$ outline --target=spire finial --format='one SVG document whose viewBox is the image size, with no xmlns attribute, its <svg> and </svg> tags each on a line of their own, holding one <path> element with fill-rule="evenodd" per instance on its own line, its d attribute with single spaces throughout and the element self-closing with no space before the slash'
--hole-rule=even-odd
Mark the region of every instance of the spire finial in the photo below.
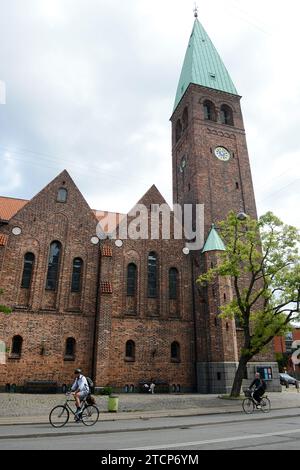
<svg viewBox="0 0 300 470">
<path fill-rule="evenodd" d="M 193 12 L 194 10 L 194 17 L 197 18 L 198 18 L 198 6 L 195 2 L 194 8 Z"/>
</svg>

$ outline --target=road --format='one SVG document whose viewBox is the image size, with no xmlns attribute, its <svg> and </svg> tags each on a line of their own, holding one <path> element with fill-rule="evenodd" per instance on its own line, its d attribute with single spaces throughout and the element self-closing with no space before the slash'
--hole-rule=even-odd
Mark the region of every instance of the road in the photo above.
<svg viewBox="0 0 300 470">
<path fill-rule="evenodd" d="M 136 450 L 141 449 L 149 451 L 162 450 L 182 450 L 187 451 L 227 449 L 265 449 L 300 450 L 300 408 L 285 410 L 274 410 L 268 415 L 258 412 L 250 416 L 240 413 L 228 413 L 220 415 L 182 417 L 141 419 L 118 421 L 100 422 L 92 428 L 85 427 L 81 424 L 72 423 L 61 429 L 54 429 L 46 424 L 0 426 L 0 450 L 14 450 L 18 449 L 31 450 L 91 449 L 96 450 Z"/>
</svg>

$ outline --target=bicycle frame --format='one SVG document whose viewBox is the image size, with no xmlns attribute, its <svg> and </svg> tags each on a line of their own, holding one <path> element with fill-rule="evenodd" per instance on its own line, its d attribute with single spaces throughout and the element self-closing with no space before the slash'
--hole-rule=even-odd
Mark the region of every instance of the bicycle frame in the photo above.
<svg viewBox="0 0 300 470">
<path fill-rule="evenodd" d="M 70 402 L 74 402 L 75 404 L 75 399 L 73 399 L 67 398 L 63 406 L 65 407 L 75 416 L 76 413 L 69 404 Z M 85 398 L 81 403 L 81 410 L 82 412 L 87 403 Z"/>
</svg>

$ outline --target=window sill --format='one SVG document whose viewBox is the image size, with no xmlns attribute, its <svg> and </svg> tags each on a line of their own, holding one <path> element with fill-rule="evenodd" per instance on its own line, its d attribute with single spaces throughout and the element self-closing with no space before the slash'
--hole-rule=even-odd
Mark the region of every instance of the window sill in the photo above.
<svg viewBox="0 0 300 470">
<path fill-rule="evenodd" d="M 65 356 L 64 359 L 65 362 L 71 362 L 73 361 L 74 363 L 75 359 L 75 356 Z"/>
<path fill-rule="evenodd" d="M 8 360 L 19 360 L 21 359 L 21 355 L 15 354 L 11 354 L 8 356 Z"/>
<path fill-rule="evenodd" d="M 171 363 L 181 363 L 181 360 L 176 358 L 171 358 Z"/>
<path fill-rule="evenodd" d="M 135 362 L 135 359 L 130 357 L 125 357 L 124 360 L 126 362 Z"/>
</svg>

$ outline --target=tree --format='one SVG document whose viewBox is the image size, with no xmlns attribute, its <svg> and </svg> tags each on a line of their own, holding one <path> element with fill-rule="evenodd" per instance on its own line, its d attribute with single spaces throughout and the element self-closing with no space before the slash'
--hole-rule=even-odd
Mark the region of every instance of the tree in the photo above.
<svg viewBox="0 0 300 470">
<path fill-rule="evenodd" d="M 220 318 L 235 318 L 243 332 L 243 344 L 240 352 L 239 361 L 231 392 L 231 397 L 237 397 L 240 392 L 243 379 L 246 373 L 247 363 L 267 346 L 275 336 L 284 334 L 291 329 L 290 322 L 300 319 L 300 267 L 299 246 L 300 238 L 299 231 L 294 227 L 286 225 L 273 214 L 268 212 L 258 220 L 248 217 L 243 221 L 238 219 L 232 211 L 225 221 L 221 222 L 219 228 L 226 246 L 226 251 L 220 253 L 220 258 L 218 266 L 211 269 L 199 277 L 198 282 L 203 285 L 212 282 L 217 276 L 231 276 L 234 294 L 234 299 L 220 308 Z"/>
<path fill-rule="evenodd" d="M 5 306 L 0 304 L 0 313 L 3 313 L 8 314 L 12 312 L 13 311 L 9 308 Z M 1 288 L 0 291 L 0 298 L 3 293 L 3 291 Z"/>
</svg>

